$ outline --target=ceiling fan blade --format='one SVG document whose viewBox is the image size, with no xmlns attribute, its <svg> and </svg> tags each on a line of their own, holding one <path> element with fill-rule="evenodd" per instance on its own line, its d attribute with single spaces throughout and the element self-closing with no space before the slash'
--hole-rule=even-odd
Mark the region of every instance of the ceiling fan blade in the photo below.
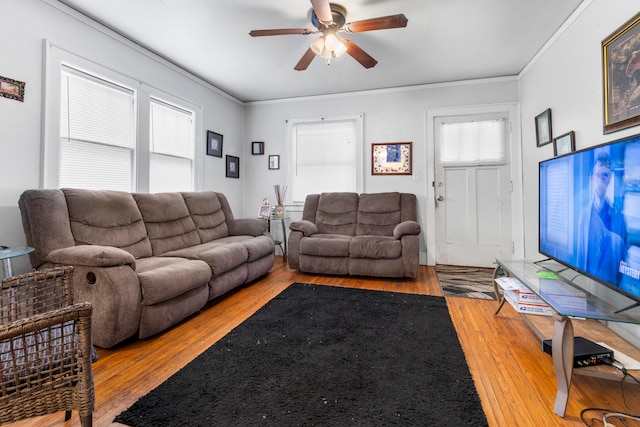
<svg viewBox="0 0 640 427">
<path fill-rule="evenodd" d="M 332 24 L 333 20 L 333 16 L 329 0 L 310 0 L 315 13 L 320 22 L 326 25 Z"/>
<path fill-rule="evenodd" d="M 305 35 L 310 34 L 316 32 L 308 29 L 302 28 L 291 28 L 289 29 L 276 29 L 254 30 L 250 31 L 249 35 L 253 37 L 263 36 L 286 35 Z"/>
<path fill-rule="evenodd" d="M 343 31 L 353 33 L 377 30 L 407 27 L 408 20 L 404 14 L 396 14 L 398 15 L 393 15 L 369 19 L 348 23 L 343 26 Z"/>
<path fill-rule="evenodd" d="M 368 69 L 374 67 L 377 63 L 377 61 L 358 46 L 354 43 L 349 40 L 345 39 L 341 39 L 342 43 L 347 47 L 347 53 L 351 56 L 357 61 L 364 67 Z"/>
<path fill-rule="evenodd" d="M 313 49 L 309 48 L 302 57 L 299 61 L 294 68 L 297 71 L 301 71 L 306 70 L 309 65 L 316 55 L 312 50 Z"/>
</svg>

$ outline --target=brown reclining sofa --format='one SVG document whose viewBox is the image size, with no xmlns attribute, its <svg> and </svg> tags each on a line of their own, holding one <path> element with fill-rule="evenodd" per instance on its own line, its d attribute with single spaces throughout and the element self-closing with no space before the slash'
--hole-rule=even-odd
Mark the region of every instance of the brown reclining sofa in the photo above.
<svg viewBox="0 0 640 427">
<path fill-rule="evenodd" d="M 93 304 L 93 342 L 97 347 L 109 348 L 132 336 L 146 338 L 166 329 L 198 311 L 209 301 L 236 287 L 254 280 L 269 272 L 274 263 L 275 248 L 264 221 L 253 219 L 235 219 L 225 196 L 215 192 L 197 192 L 148 194 L 101 190 L 63 189 L 26 190 L 18 201 L 27 243 L 36 250 L 30 254 L 31 266 L 36 269 L 67 265 L 74 266 L 74 296 L 76 301 L 87 301 Z"/>
</svg>

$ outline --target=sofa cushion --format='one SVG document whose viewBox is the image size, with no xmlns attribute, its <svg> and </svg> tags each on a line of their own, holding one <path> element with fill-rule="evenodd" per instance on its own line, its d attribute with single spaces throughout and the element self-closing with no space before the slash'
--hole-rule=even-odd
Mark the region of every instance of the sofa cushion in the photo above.
<svg viewBox="0 0 640 427">
<path fill-rule="evenodd" d="M 191 247 L 165 253 L 164 256 L 175 257 L 182 257 L 197 260 L 202 260 L 208 264 L 214 276 L 221 274 L 247 262 L 248 256 L 248 250 L 242 242 L 232 241 L 228 237 L 211 242 Z"/>
<path fill-rule="evenodd" d="M 154 194 L 134 193 L 133 196 L 141 212 L 152 247 L 153 255 L 157 256 L 173 250 L 194 246 L 201 243 L 196 227 L 191 217 L 181 193 L 158 193 Z"/>
<path fill-rule="evenodd" d="M 394 259 L 399 258 L 402 254 L 402 246 L 401 241 L 389 236 L 376 236 L 369 235 L 365 236 L 355 236 L 351 239 L 349 247 L 349 253 L 352 258 L 390 259 Z"/>
<path fill-rule="evenodd" d="M 79 189 L 63 189 L 67 204 L 71 229 L 76 245 L 92 245 L 113 246 L 124 250 L 130 253 L 136 258 L 151 256 L 151 246 L 141 213 L 131 194 L 124 192 L 104 190 L 99 191 Z"/>
<path fill-rule="evenodd" d="M 359 198 L 357 218 L 357 235 L 368 235 L 391 236 L 396 225 L 401 222 L 401 212 L 400 193 L 395 192 L 392 193 L 361 194 Z"/>
<path fill-rule="evenodd" d="M 337 192 L 333 193 L 324 193 L 320 195 L 315 223 L 319 233 L 328 234 L 340 234 L 350 236 L 356 235 L 357 208 L 358 206 L 358 197 L 357 193 L 352 193 Z"/>
<path fill-rule="evenodd" d="M 247 261 L 251 262 L 264 257 L 275 252 L 275 245 L 273 239 L 269 237 L 265 236 L 252 237 L 246 236 L 241 236 L 245 238 L 240 242 L 247 250 Z"/>
<path fill-rule="evenodd" d="M 217 246 L 201 253 L 197 254 L 198 259 L 205 261 L 209 266 L 214 276 L 223 273 L 247 262 L 248 256 L 247 248 L 242 243 L 229 243 L 223 245 Z"/>
<path fill-rule="evenodd" d="M 211 271 L 208 265 L 203 261 L 169 257 L 149 257 L 138 261 L 136 272 L 138 276 L 142 293 L 142 306 L 153 305 L 176 297 L 186 292 L 206 284 L 211 279 Z"/>
<path fill-rule="evenodd" d="M 186 192 L 182 194 L 188 210 L 192 218 L 201 241 L 204 243 L 230 235 L 222 205 L 217 193 L 213 192 Z"/>
<path fill-rule="evenodd" d="M 300 254 L 303 255 L 317 256 L 338 257 L 349 257 L 349 248 L 351 237 L 337 234 L 318 234 L 311 237 L 305 237 L 300 240 Z"/>
</svg>

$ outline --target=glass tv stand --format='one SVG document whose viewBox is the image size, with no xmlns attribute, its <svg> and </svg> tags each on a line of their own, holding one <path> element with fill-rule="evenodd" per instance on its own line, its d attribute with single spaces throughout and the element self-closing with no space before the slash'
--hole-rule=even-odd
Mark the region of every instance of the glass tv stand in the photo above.
<svg viewBox="0 0 640 427">
<path fill-rule="evenodd" d="M 523 260 L 513 260 L 497 259 L 493 279 L 504 276 L 511 276 L 516 278 L 532 292 L 546 302 L 554 311 L 553 317 L 552 356 L 558 388 L 553 412 L 562 417 L 565 413 L 573 370 L 574 348 L 574 330 L 571 318 L 640 324 L 640 307 L 627 306 L 617 307 L 586 290 L 584 286 L 578 286 L 571 279 L 560 274 L 560 270 L 573 272 L 554 262 L 547 266 L 546 262 L 534 263 Z M 494 290 L 498 300 L 498 307 L 493 315 L 497 315 L 505 302 L 505 297 L 499 292 L 499 288 L 494 279 Z M 579 276 L 588 282 L 594 282 L 573 271 L 574 276 Z"/>
</svg>

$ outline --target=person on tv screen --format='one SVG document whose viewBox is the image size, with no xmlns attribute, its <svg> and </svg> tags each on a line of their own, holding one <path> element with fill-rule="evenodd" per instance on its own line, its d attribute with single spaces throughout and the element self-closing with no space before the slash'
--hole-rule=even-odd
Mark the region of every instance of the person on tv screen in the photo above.
<svg viewBox="0 0 640 427">
<path fill-rule="evenodd" d="M 619 279 L 618 271 L 620 261 L 624 258 L 626 234 L 626 223 L 622 214 L 607 197 L 606 193 L 612 179 L 611 160 L 609 154 L 605 152 L 600 152 L 595 159 L 590 176 L 591 196 L 589 201 L 581 213 L 578 224 L 577 255 L 578 267 L 589 274 L 614 285 L 618 285 Z"/>
</svg>

